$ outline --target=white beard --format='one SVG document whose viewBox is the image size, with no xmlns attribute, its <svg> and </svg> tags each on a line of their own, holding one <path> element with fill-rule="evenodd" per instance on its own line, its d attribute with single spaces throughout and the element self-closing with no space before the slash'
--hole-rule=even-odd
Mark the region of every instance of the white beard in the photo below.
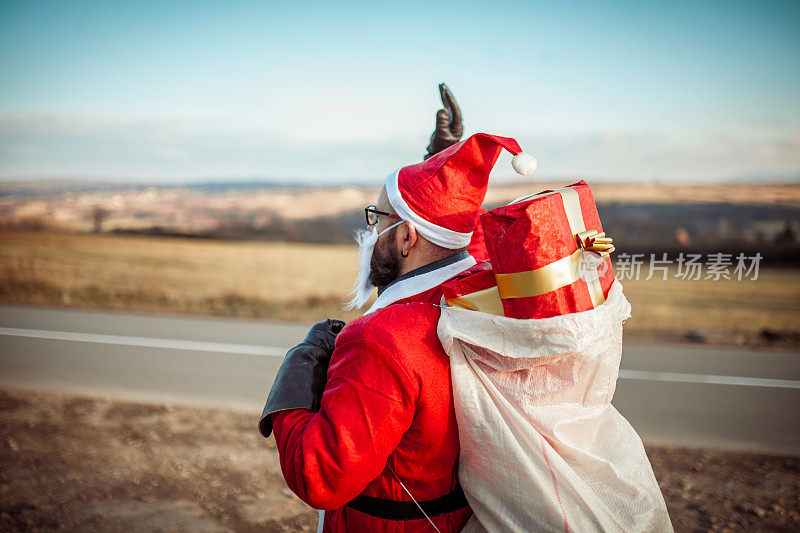
<svg viewBox="0 0 800 533">
<path fill-rule="evenodd" d="M 356 230 L 355 237 L 356 243 L 359 249 L 359 268 L 352 291 L 347 295 L 352 295 L 352 299 L 345 305 L 345 310 L 360 309 L 366 304 L 370 297 L 375 286 L 371 283 L 369 279 L 371 272 L 371 260 L 378 238 L 385 233 L 405 221 L 401 221 L 383 230 L 379 235 L 375 227 L 370 231 L 363 229 Z"/>
</svg>

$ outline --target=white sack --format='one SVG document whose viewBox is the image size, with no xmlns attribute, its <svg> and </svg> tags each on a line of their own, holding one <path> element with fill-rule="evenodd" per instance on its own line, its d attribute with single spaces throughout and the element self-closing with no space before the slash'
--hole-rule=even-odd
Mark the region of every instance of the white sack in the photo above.
<svg viewBox="0 0 800 533">
<path fill-rule="evenodd" d="M 460 481 L 475 515 L 463 531 L 520 532 L 543 531 L 673 531 L 666 506 L 640 438 L 621 414 L 611 405 L 621 360 L 623 321 L 630 316 L 630 304 L 624 296 L 620 282 L 615 280 L 606 301 L 593 310 L 544 319 L 520 320 L 452 307 L 443 307 L 437 331 L 450 360 L 461 453 L 459 464 Z"/>
</svg>

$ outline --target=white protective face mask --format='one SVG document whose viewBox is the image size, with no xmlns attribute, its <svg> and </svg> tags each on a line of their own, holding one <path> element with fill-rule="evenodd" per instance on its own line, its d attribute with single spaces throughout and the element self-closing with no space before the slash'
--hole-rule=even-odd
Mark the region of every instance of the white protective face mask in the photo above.
<svg viewBox="0 0 800 533">
<path fill-rule="evenodd" d="M 352 291 L 348 294 L 353 296 L 351 300 L 345 305 L 345 310 L 360 309 L 368 301 L 372 291 L 375 287 L 369 280 L 371 269 L 370 263 L 376 243 L 380 236 L 395 227 L 406 221 L 401 221 L 387 228 L 378 235 L 376 227 L 370 231 L 363 229 L 356 230 L 355 238 L 359 249 L 359 270 Z"/>
</svg>

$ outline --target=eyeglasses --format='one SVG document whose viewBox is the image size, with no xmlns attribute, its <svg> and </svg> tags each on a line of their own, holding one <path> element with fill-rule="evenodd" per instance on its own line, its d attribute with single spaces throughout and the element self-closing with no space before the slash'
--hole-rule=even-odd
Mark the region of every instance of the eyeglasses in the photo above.
<svg viewBox="0 0 800 533">
<path fill-rule="evenodd" d="M 375 205 L 370 205 L 365 208 L 365 212 L 366 220 L 368 226 L 373 226 L 379 222 L 379 216 L 386 216 L 391 217 L 400 218 L 399 215 L 394 214 L 383 211 L 378 210 Z"/>
</svg>

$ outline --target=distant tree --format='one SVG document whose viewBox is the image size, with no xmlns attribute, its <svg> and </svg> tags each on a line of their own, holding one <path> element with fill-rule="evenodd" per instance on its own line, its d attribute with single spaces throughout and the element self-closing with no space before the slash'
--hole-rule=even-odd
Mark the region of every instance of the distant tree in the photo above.
<svg viewBox="0 0 800 533">
<path fill-rule="evenodd" d="M 107 209 L 100 205 L 96 205 L 92 208 L 91 215 L 91 220 L 93 224 L 93 229 L 94 233 L 102 233 L 102 226 L 104 222 L 107 218 L 110 213 Z"/>
<path fill-rule="evenodd" d="M 796 233 L 789 220 L 787 220 L 784 229 L 779 233 L 775 237 L 775 243 L 794 243 L 797 239 Z"/>
</svg>

